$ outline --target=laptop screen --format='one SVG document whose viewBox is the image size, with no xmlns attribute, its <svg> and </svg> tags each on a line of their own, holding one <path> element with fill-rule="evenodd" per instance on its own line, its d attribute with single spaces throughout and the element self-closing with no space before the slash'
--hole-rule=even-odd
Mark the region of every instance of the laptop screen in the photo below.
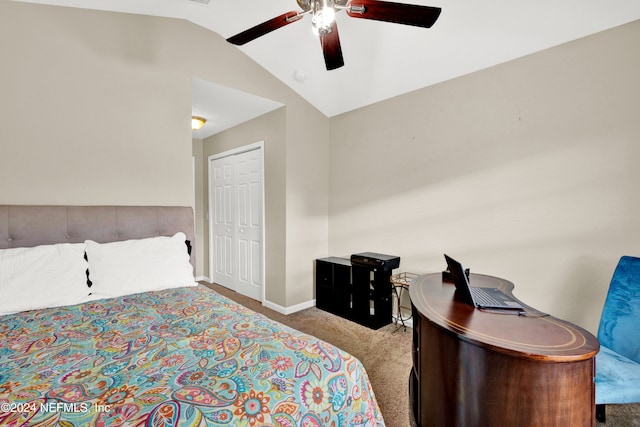
<svg viewBox="0 0 640 427">
<path fill-rule="evenodd" d="M 461 263 L 457 261 L 445 254 L 444 254 L 448 267 L 450 273 L 454 284 L 460 296 L 465 303 L 475 306 L 473 298 L 471 293 L 470 286 L 468 279 L 464 271 L 464 268 Z"/>
</svg>

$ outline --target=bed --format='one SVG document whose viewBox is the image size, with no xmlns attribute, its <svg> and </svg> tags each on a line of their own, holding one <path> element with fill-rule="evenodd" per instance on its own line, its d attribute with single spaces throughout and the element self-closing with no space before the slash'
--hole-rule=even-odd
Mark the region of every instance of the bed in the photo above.
<svg viewBox="0 0 640 427">
<path fill-rule="evenodd" d="M 0 324 L 0 425 L 57 426 L 381 426 L 385 425 L 363 366 L 352 356 L 323 341 L 282 325 L 231 301 L 193 280 L 194 264 L 193 237 L 193 213 L 189 207 L 120 207 L 14 206 L 0 205 Z"/>
</svg>

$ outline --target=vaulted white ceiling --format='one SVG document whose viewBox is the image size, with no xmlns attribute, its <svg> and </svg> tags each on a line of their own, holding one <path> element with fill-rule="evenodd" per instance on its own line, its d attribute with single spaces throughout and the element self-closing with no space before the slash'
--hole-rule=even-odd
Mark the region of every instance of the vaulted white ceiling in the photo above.
<svg viewBox="0 0 640 427">
<path fill-rule="evenodd" d="M 326 70 L 318 37 L 312 33 L 309 16 L 277 30 L 238 48 L 307 100 L 326 115 L 330 117 L 404 93 L 441 82 L 630 22 L 640 19 L 640 0 L 492 0 L 470 1 L 438 0 L 404 0 L 409 3 L 441 7 L 443 12 L 432 28 L 426 29 L 368 20 L 351 18 L 343 11 L 336 16 L 346 66 L 332 71 Z M 295 0 L 209 0 L 160 0 L 26 0 L 42 3 L 185 19 L 209 29 L 226 38 L 285 12 L 299 9 Z M 305 75 L 304 81 L 296 81 L 295 74 Z"/>
</svg>

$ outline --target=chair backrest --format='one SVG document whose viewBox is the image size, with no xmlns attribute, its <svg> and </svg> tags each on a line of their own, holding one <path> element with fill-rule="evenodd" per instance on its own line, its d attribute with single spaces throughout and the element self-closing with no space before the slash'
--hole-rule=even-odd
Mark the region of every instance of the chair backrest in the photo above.
<svg viewBox="0 0 640 427">
<path fill-rule="evenodd" d="M 601 317 L 598 332 L 598 338 L 601 344 L 628 358 L 640 363 L 640 258 L 623 256 L 620 260 L 616 268 L 611 281 Z"/>
</svg>

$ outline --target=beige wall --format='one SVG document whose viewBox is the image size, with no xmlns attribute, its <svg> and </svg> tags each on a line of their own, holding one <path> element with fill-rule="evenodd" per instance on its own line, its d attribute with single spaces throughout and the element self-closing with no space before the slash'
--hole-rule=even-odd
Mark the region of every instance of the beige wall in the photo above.
<svg viewBox="0 0 640 427">
<path fill-rule="evenodd" d="M 374 251 L 401 256 L 401 270 L 420 273 L 440 271 L 446 265 L 442 256 L 445 252 L 467 264 L 472 271 L 504 277 L 515 282 L 515 295 L 535 307 L 577 323 L 595 332 L 611 274 L 621 254 L 640 255 L 640 192 L 637 187 L 640 180 L 640 121 L 637 116 L 640 106 L 640 21 L 603 33 L 336 117 L 331 123 L 329 247 L 331 255 L 347 255 L 360 251 Z"/>
<path fill-rule="evenodd" d="M 310 301 L 313 296 L 312 259 L 327 249 L 328 171 L 328 145 L 324 137 L 320 149 L 312 146 L 328 133 L 329 120 L 291 90 L 219 36 L 188 21 L 22 3 L 0 0 L 0 118 L 0 202 L 7 204 L 88 204 L 194 205 L 193 155 L 200 159 L 195 168 L 199 182 L 196 191 L 197 275 L 203 276 L 207 253 L 202 239 L 205 211 L 202 204 L 205 187 L 202 159 L 205 155 L 191 138 L 189 119 L 191 112 L 191 80 L 193 76 L 280 102 L 288 107 L 278 113 L 279 136 L 275 151 L 269 149 L 266 183 L 275 199 L 266 201 L 270 213 L 276 205 L 277 214 L 271 213 L 267 238 L 272 249 L 269 253 L 266 290 L 274 305 L 286 307 Z M 310 217 L 322 225 L 309 232 L 314 244 L 287 250 L 286 229 L 305 229 Z M 307 147 L 318 162 L 311 178 L 299 164 L 308 161 Z M 314 206 L 314 212 L 287 209 L 287 200 Z M 269 139 L 269 135 L 260 135 L 257 128 L 250 142 Z M 307 138 L 306 129 L 311 129 L 318 135 Z M 284 179 L 306 185 L 284 185 Z M 319 183 L 321 188 L 314 192 L 307 189 Z M 300 144 L 287 153 L 287 144 Z"/>
<path fill-rule="evenodd" d="M 328 217 L 329 195 L 329 156 L 330 136 L 328 120 L 313 115 L 312 109 L 306 106 L 290 111 L 290 119 L 287 123 L 290 140 L 287 146 L 286 169 L 287 220 L 286 241 L 287 307 L 306 302 L 315 297 L 313 272 L 315 258 L 326 257 L 328 253 Z"/>
<path fill-rule="evenodd" d="M 0 118 L 0 195 L 3 203 L 29 204 L 143 204 L 189 205 L 191 201 L 191 164 L 189 120 L 190 108 L 190 80 L 166 71 L 161 58 L 156 57 L 156 45 L 138 24 L 148 22 L 139 18 L 119 14 L 116 19 L 102 19 L 96 13 L 12 2 L 3 0 L 0 4 L 0 52 L 2 64 L 0 68 Z M 113 18 L 117 14 L 104 14 Z"/>
<path fill-rule="evenodd" d="M 196 252 L 196 264 L 197 268 L 196 275 L 196 279 L 199 280 L 207 276 L 207 270 L 208 266 L 207 253 L 205 249 L 208 243 L 203 240 L 203 236 L 207 236 L 206 210 L 203 198 L 204 190 L 206 182 L 205 179 L 205 165 L 202 160 L 203 156 L 203 140 L 199 139 L 192 139 L 193 166 L 194 172 L 194 210 L 195 220 L 194 224 L 196 240 L 195 244 Z"/>
</svg>

